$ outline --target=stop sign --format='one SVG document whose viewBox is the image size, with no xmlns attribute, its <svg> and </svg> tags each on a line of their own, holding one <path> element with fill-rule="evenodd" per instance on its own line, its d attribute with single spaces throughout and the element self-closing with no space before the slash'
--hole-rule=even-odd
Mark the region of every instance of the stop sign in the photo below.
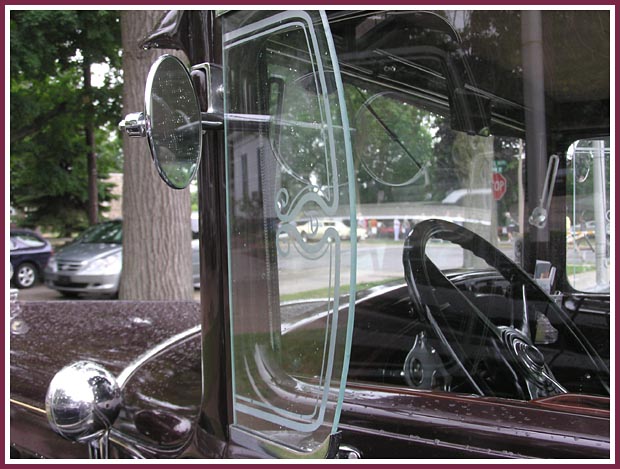
<svg viewBox="0 0 620 469">
<path fill-rule="evenodd" d="M 492 189 L 494 200 L 498 201 L 505 195 L 507 186 L 507 182 L 504 176 L 497 172 L 493 172 L 492 177 Z"/>
</svg>

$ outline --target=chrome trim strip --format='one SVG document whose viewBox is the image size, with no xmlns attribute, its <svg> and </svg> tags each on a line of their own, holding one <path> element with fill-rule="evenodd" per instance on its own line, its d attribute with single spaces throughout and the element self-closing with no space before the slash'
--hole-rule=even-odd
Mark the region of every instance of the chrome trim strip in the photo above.
<svg viewBox="0 0 620 469">
<path fill-rule="evenodd" d="M 130 442 L 125 436 L 116 429 L 112 428 L 109 435 L 109 441 L 113 443 L 128 453 L 135 459 L 147 459 L 141 452 L 135 443 Z"/>
<path fill-rule="evenodd" d="M 136 447 L 132 446 L 128 440 L 127 442 L 124 435 L 117 430 L 112 428 L 109 437 L 109 441 L 121 447 L 135 459 L 143 459 L 145 458 Z M 44 415 L 47 415 L 45 410 L 35 406 L 10 398 L 10 403 L 36 413 Z"/>
<path fill-rule="evenodd" d="M 13 404 L 24 408 L 28 410 L 46 415 L 46 411 L 45 410 L 17 400 L 10 398 L 10 404 Z"/>
<path fill-rule="evenodd" d="M 232 442 L 250 450 L 267 455 L 272 458 L 279 458 L 294 459 L 298 460 L 303 459 L 324 459 L 328 454 L 333 435 L 328 436 L 314 451 L 303 452 L 284 445 L 280 442 L 269 440 L 260 434 L 233 424 L 229 427 L 230 434 L 230 438 Z"/>
<path fill-rule="evenodd" d="M 144 353 L 130 364 L 118 375 L 117 380 L 119 387 L 123 390 L 124 386 L 137 370 L 141 366 L 165 351 L 168 347 L 181 342 L 200 332 L 201 328 L 201 325 L 197 325 L 189 329 L 173 336 L 157 345 Z"/>
</svg>

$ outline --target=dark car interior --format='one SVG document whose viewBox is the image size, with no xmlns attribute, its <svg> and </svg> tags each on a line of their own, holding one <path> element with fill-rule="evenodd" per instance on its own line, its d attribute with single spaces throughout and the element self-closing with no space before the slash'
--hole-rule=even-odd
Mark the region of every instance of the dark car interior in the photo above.
<svg viewBox="0 0 620 469">
<path fill-rule="evenodd" d="M 417 223 L 403 246 L 403 283 L 357 302 L 349 382 L 372 382 L 423 389 L 527 400 L 574 392 L 609 397 L 609 297 L 575 293 L 562 279 L 557 284 L 564 293 L 553 299 L 525 271 L 538 255 L 551 255 L 562 270 L 563 241 L 551 225 L 551 246 L 529 241 L 520 267 L 469 230 L 440 220 Z M 464 32 L 464 38 L 435 13 L 333 13 L 330 23 L 338 51 L 354 132 L 363 130 L 364 120 L 376 120 L 402 149 L 410 142 L 399 142 L 373 95 L 392 95 L 424 110 L 447 117 L 452 133 L 525 139 L 524 78 L 514 71 L 513 55 L 502 52 L 519 38 L 505 35 L 491 46 L 476 31 Z M 587 41 L 592 50 L 605 47 L 605 37 L 589 32 L 589 22 L 573 12 L 544 16 L 546 31 L 554 31 L 545 49 L 549 131 L 552 151 L 564 150 L 577 137 L 604 135 L 609 132 L 609 98 L 604 68 L 597 65 L 591 84 L 586 85 L 569 69 L 576 59 L 570 56 L 566 41 Z M 443 273 L 425 256 L 424 248 L 430 238 L 457 243 L 485 261 L 476 269 Z M 365 154 L 363 145 L 355 145 L 355 156 L 360 162 L 359 180 L 385 184 L 386 191 L 404 190 L 388 186 L 408 171 L 400 165 L 411 164 L 418 171 L 424 166 L 416 160 L 414 146 L 408 163 L 388 159 L 377 161 Z M 519 19 L 511 13 L 477 12 L 476 26 L 501 25 L 505 31 L 520 31 L 513 23 Z M 563 191 L 565 181 L 560 177 L 555 190 Z M 559 206 L 555 208 L 559 221 L 564 221 Z M 566 21 L 572 28 L 560 27 Z M 409 39 L 403 43 L 403 30 Z"/>
</svg>

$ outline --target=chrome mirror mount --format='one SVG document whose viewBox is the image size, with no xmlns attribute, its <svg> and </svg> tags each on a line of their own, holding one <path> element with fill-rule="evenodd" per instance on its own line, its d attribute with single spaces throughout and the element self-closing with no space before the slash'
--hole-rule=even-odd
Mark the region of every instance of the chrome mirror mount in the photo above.
<svg viewBox="0 0 620 469">
<path fill-rule="evenodd" d="M 187 187 L 195 175 L 201 158 L 203 128 L 202 117 L 197 94 L 194 88 L 191 75 L 187 68 L 177 57 L 170 55 L 162 55 L 152 66 L 148 75 L 145 90 L 145 111 L 128 114 L 118 126 L 131 137 L 146 137 L 154 163 L 161 178 L 173 189 L 182 189 Z"/>
<path fill-rule="evenodd" d="M 46 396 L 45 404 L 48 421 L 52 429 L 66 439 L 77 442 L 88 444 L 91 458 L 96 459 L 106 459 L 108 455 L 108 434 L 121 409 L 122 401 L 120 388 L 113 375 L 99 365 L 88 361 L 79 361 L 60 370 L 54 377 L 50 383 Z"/>
</svg>

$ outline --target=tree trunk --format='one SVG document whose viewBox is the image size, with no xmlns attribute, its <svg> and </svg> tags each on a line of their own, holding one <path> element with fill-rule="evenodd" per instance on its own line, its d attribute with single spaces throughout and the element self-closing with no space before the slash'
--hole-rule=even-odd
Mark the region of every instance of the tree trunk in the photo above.
<svg viewBox="0 0 620 469">
<path fill-rule="evenodd" d="M 88 194 L 87 211 L 89 223 L 94 226 L 98 221 L 98 210 L 99 206 L 98 195 L 98 183 L 95 144 L 94 128 L 93 117 L 94 119 L 91 76 L 91 61 L 85 56 L 83 66 L 84 92 L 86 113 L 85 134 L 87 153 L 87 190 Z"/>
<path fill-rule="evenodd" d="M 123 203 L 123 271 L 120 289 L 120 298 L 135 300 L 180 300 L 192 298 L 191 232 L 191 210 L 189 190 L 175 190 L 168 187 L 159 177 L 149 152 L 146 139 L 125 137 L 123 142 L 124 162 Z M 124 83 L 123 101 L 125 114 L 144 110 L 144 91 L 147 75 L 151 65 L 159 56 L 171 52 L 161 50 L 145 51 L 140 46 L 140 42 L 155 25 L 162 15 L 160 11 L 137 10 L 121 12 Z"/>
</svg>

